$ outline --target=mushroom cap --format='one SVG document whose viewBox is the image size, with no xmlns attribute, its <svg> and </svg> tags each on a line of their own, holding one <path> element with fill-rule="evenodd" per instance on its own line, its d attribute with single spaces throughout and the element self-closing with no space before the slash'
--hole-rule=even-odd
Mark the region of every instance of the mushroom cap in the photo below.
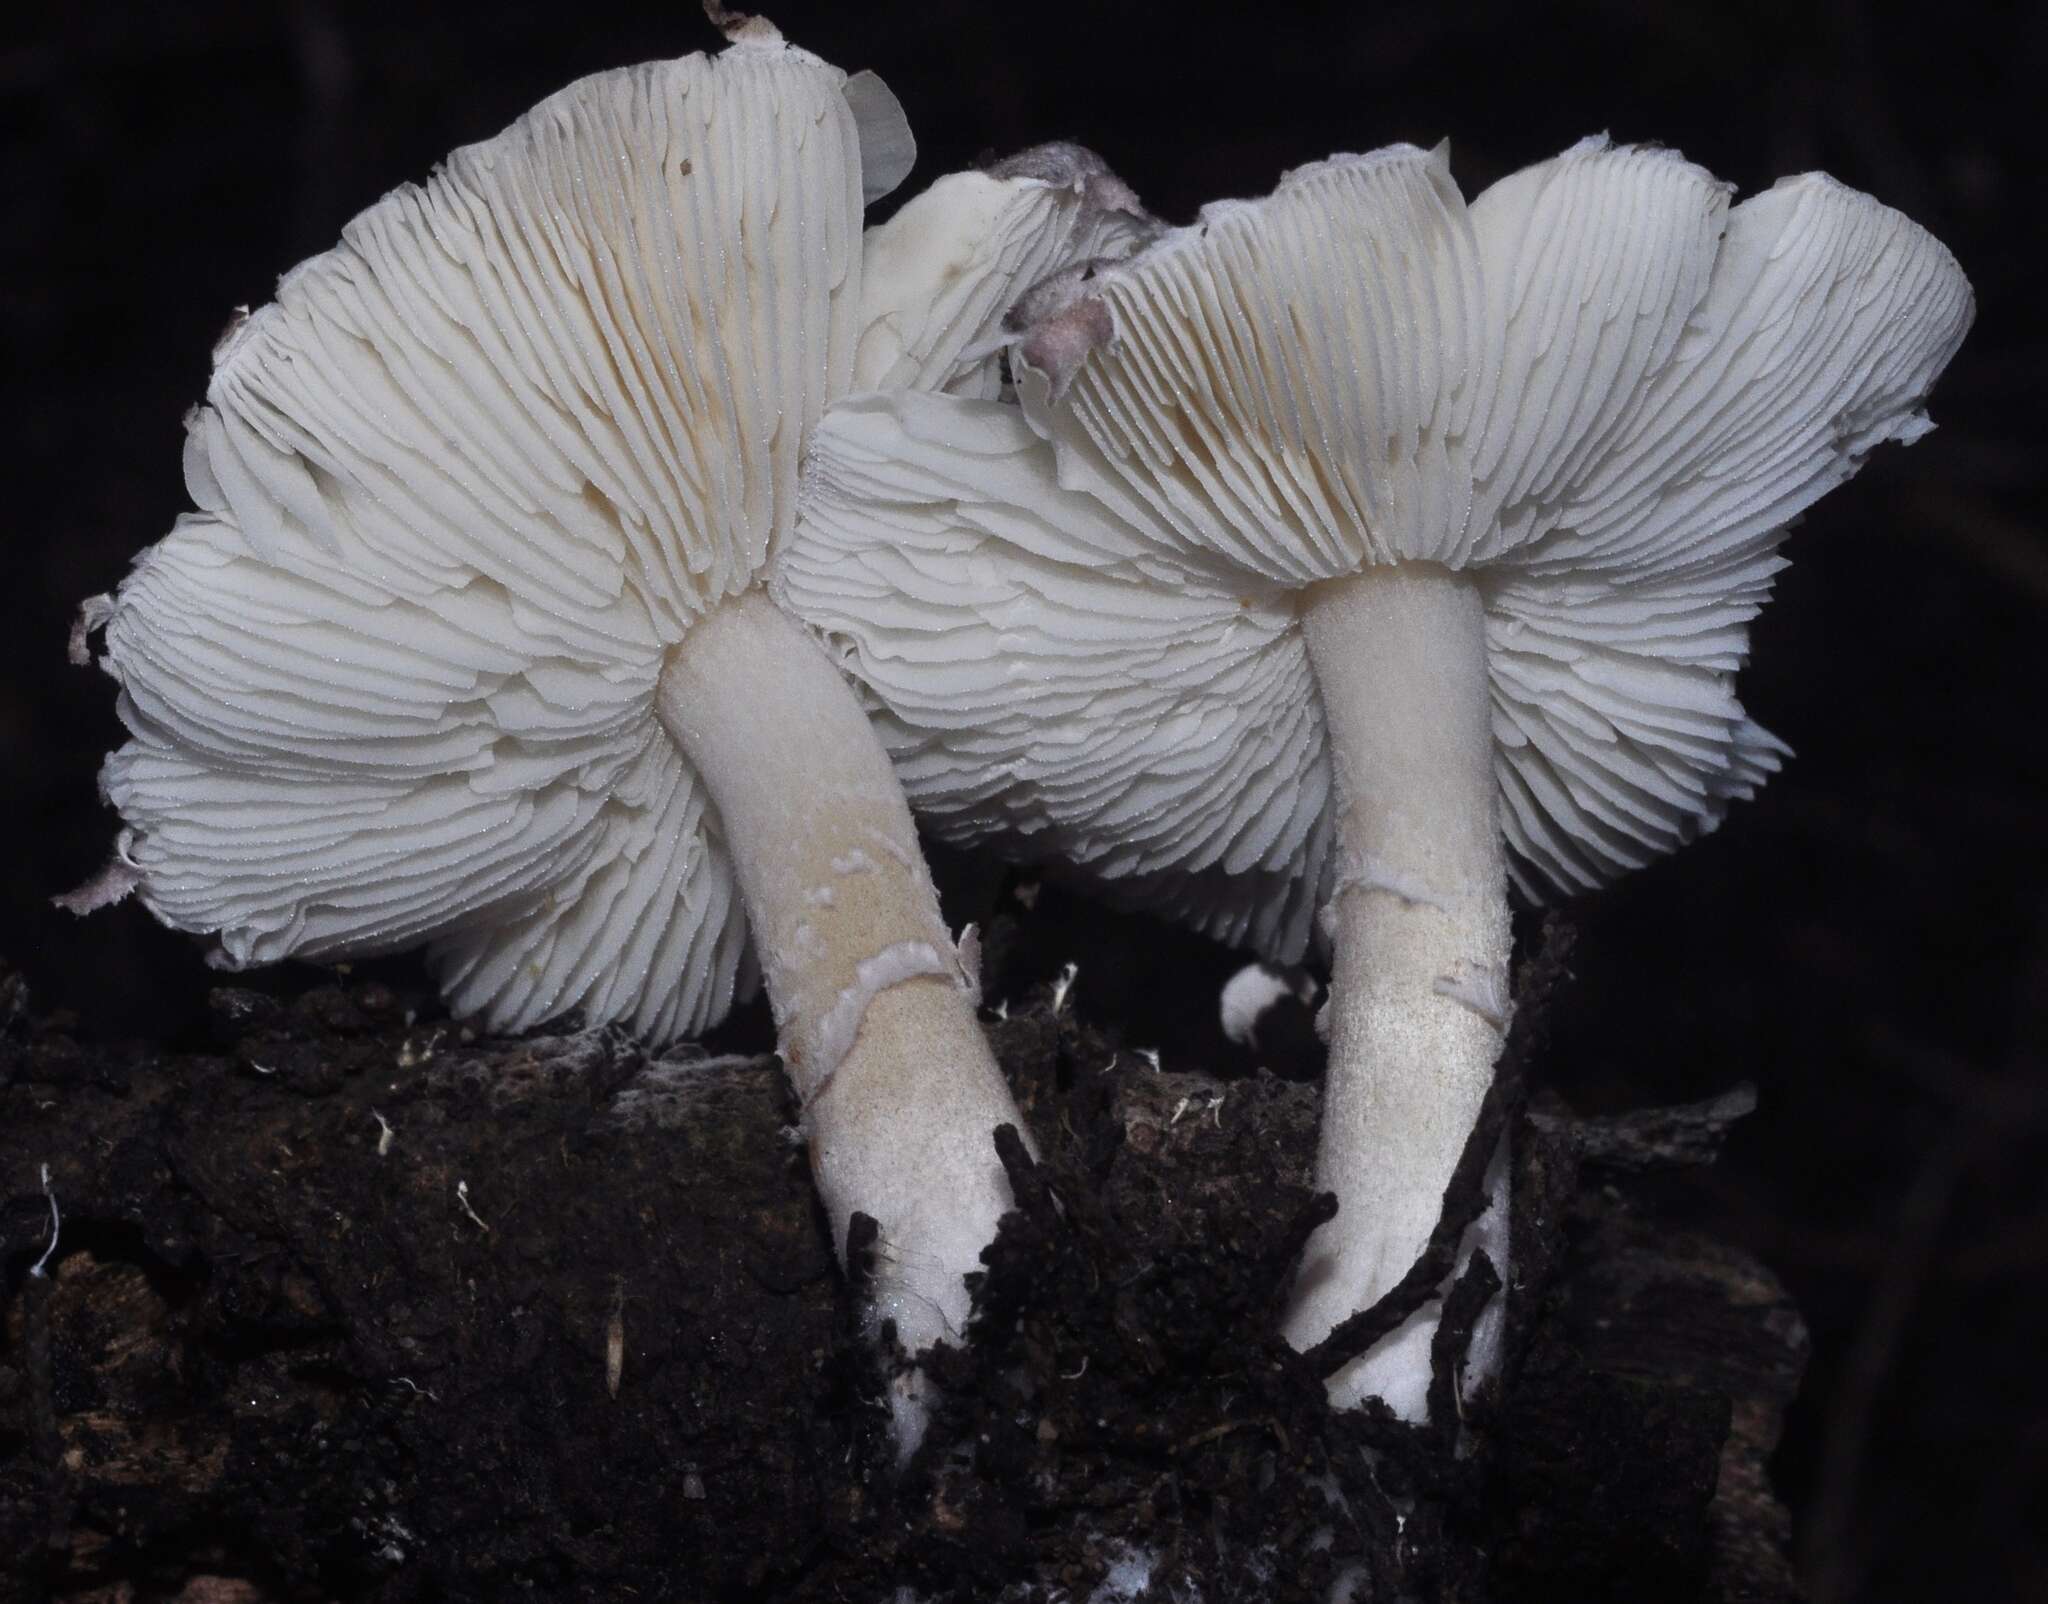
<svg viewBox="0 0 2048 1604">
<path fill-rule="evenodd" d="M 793 528 L 800 450 L 828 398 L 847 389 L 862 329 L 862 200 L 903 176 L 912 150 L 900 109 L 872 75 L 846 76 L 757 25 L 724 52 L 603 73 L 577 82 L 353 220 L 338 247 L 287 273 L 273 303 L 239 321 L 218 347 L 206 404 L 187 418 L 186 480 L 197 509 L 139 558 L 111 607 L 89 605 L 131 739 L 105 763 L 101 788 L 125 819 L 123 877 L 164 923 L 217 935 L 221 966 L 387 952 L 424 942 L 455 1009 L 516 1030 L 572 1008 L 663 1038 L 702 1029 L 753 981 L 743 911 L 717 814 L 701 781 L 657 723 L 653 697 L 667 652 L 703 613 L 761 580 Z"/>
<path fill-rule="evenodd" d="M 1213 205 L 1023 334 L 1018 408 L 916 396 L 854 397 L 831 408 L 814 442 L 802 526 L 777 582 L 869 688 L 912 801 L 944 836 L 1082 868 L 1116 895 L 1291 961 L 1306 948 L 1330 870 L 1330 762 L 1294 601 L 1302 586 L 1392 562 L 1426 562 L 1472 573 L 1485 601 L 1502 821 L 1518 882 L 1533 896 L 1591 886 L 1709 829 L 1778 764 L 1783 747 L 1744 715 L 1733 685 L 1787 525 L 1881 442 L 1925 433 L 1924 398 L 1970 324 L 1970 288 L 1945 248 L 1899 214 L 1818 174 L 1789 180 L 1730 209 L 1726 187 L 1669 151 L 1615 148 L 1596 138 L 1462 202 L 1441 148 L 1338 157 L 1289 174 L 1266 200 Z"/>
<path fill-rule="evenodd" d="M 1028 862 L 1082 866 L 1114 901 L 1161 910 L 1229 943 L 1298 954 L 1304 945 L 1329 844 L 1330 773 L 1319 701 L 1289 594 L 1271 585 L 1236 586 L 1149 554 L 1100 502 L 1054 485 L 1046 449 L 1011 405 L 893 392 L 852 397 L 830 409 L 807 470 L 805 516 L 776 579 L 788 605 L 811 622 L 859 685 L 913 807 L 939 836 L 969 847 L 989 843 Z"/>
</svg>

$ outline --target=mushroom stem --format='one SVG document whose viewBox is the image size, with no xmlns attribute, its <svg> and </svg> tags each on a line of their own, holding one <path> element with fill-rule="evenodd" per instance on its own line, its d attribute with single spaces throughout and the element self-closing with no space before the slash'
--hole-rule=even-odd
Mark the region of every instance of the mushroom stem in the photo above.
<svg viewBox="0 0 2048 1604">
<path fill-rule="evenodd" d="M 706 782 L 734 863 L 778 1028 L 780 1051 L 802 1110 L 812 1169 L 838 1245 L 855 1211 L 871 1215 L 882 1228 L 875 1274 L 876 1321 L 893 1320 L 902 1346 L 914 1355 L 941 1337 L 959 1341 L 970 1306 L 964 1283 L 1012 1200 L 991 1136 L 999 1124 L 1024 1125 L 976 1020 L 976 979 L 967 972 L 943 921 L 901 787 L 849 685 L 807 633 L 756 588 L 729 600 L 695 623 L 662 670 L 656 699 L 659 720 Z M 917 1378 L 901 1378 L 894 1401 L 899 1444 L 907 1455 L 922 1433 L 925 1412 Z"/>
<path fill-rule="evenodd" d="M 1324 582 L 1304 595 L 1302 623 L 1323 704 L 1337 780 L 1341 872 L 1323 916 L 1335 953 L 1326 1020 L 1330 1048 L 1316 1184 L 1337 1194 L 1340 1212 L 1312 1241 L 1284 1330 L 1303 1349 L 1394 1286 L 1421 1253 L 1439 1216 L 1445 1188 L 1488 1090 L 1507 1021 L 1510 935 L 1504 850 L 1498 826 L 1484 607 L 1472 579 L 1429 564 L 1405 564 Z M 1378 1395 L 1405 1419 L 1424 1419 L 1437 1309 L 1429 1305 L 1331 1380 L 1332 1400 L 1342 1407 Z M 1494 1203 L 1474 1228 L 1505 1275 L 1505 1207 L 1496 1183 Z"/>
</svg>

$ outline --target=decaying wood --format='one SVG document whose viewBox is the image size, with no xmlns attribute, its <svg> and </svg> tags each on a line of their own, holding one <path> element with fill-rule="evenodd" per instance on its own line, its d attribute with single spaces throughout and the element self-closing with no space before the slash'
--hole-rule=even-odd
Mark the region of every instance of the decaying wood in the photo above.
<svg viewBox="0 0 2048 1604">
<path fill-rule="evenodd" d="M 478 1042 L 377 986 L 342 983 L 283 1003 L 240 990 L 216 994 L 219 1049 L 194 1056 L 83 1047 L 22 1003 L 0 1037 L 0 1226 L 8 1270 L 0 1380 L 0 1553 L 13 1554 L 4 1599 L 842 1598 L 1323 1598 L 1345 1581 L 1426 1598 L 1789 1600 L 1784 1521 L 1763 1472 L 1804 1354 L 1799 1319 L 1768 1272 L 1721 1245 L 1670 1229 L 1611 1181 L 1698 1145 L 1670 1140 L 1674 1117 L 1586 1129 L 1553 1107 L 1517 1125 L 1514 1381 L 1434 1432 L 1321 1408 L 1317 1370 L 1272 1331 L 1293 1259 L 1328 1206 L 1310 1193 L 1315 1087 L 1160 1072 L 1041 997 L 990 1027 L 1043 1157 L 1007 1150 L 1021 1202 L 989 1257 L 975 1343 L 933 1361 L 949 1396 L 917 1461 L 895 1476 L 864 1313 L 829 1248 L 773 1060 L 645 1051 L 603 1031 Z M 46 1278 L 28 1273 L 49 1242 L 43 1164 L 63 1220 Z M 853 1243 L 855 1264 L 887 1248 L 886 1232 Z M 1112 1574 L 1150 1593 L 1095 1593 Z"/>
</svg>

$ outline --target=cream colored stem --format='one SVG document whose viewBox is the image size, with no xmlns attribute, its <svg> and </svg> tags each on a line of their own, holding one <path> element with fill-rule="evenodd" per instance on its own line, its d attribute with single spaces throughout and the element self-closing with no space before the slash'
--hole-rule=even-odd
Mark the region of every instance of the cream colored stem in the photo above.
<svg viewBox="0 0 2048 1604">
<path fill-rule="evenodd" d="M 852 1213 L 871 1214 L 882 1228 L 876 1282 L 878 1310 L 913 1354 L 940 1337 L 959 1339 L 970 1303 L 963 1283 L 1012 1200 L 991 1139 L 995 1126 L 1023 1122 L 976 1020 L 973 996 L 927 875 L 904 794 L 866 717 L 841 675 L 807 634 L 757 589 L 728 601 L 695 624 L 659 679 L 658 716 L 710 789 L 734 863 L 776 1020 L 784 1062 L 801 1103 L 812 1168 L 841 1252 Z M 899 1440 L 907 1451 L 922 1431 L 923 1410 L 912 1388 L 897 1399 Z"/>
<path fill-rule="evenodd" d="M 1338 1195 L 1340 1212 L 1312 1241 L 1285 1330 L 1303 1349 L 1396 1284 L 1421 1252 L 1440 1214 L 1443 1192 L 1489 1085 L 1507 1021 L 1510 935 L 1504 855 L 1498 823 L 1483 605 L 1472 580 L 1431 565 L 1406 565 L 1318 585 L 1307 597 L 1302 622 L 1321 691 L 1338 783 L 1341 876 L 1326 916 L 1334 940 L 1333 975 L 1327 1019 L 1330 1049 L 1316 1183 Z M 1332 1400 L 1343 1406 L 1377 1394 L 1405 1418 L 1423 1419 L 1437 1309 L 1432 1304 L 1332 1381 Z M 1488 1213 L 1489 1253 L 1506 1275 L 1504 1210 L 1499 1203 Z"/>
</svg>

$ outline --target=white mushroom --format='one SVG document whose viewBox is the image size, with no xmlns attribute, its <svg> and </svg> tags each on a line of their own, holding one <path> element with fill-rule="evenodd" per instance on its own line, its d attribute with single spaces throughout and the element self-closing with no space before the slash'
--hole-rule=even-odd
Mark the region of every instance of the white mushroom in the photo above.
<svg viewBox="0 0 2048 1604">
<path fill-rule="evenodd" d="M 1591 141 L 1462 202 L 1441 149 L 1340 157 L 1291 173 L 1265 201 L 1222 204 L 1093 283 L 1021 339 L 1022 409 L 917 396 L 854 396 L 828 414 L 813 458 L 811 510 L 778 583 L 866 684 L 914 805 L 952 840 L 1000 838 L 1029 861 L 1075 863 L 1121 894 L 1291 961 L 1320 906 L 1334 947 L 1329 1072 L 1317 1174 L 1342 1207 L 1315 1241 L 1285 1329 L 1303 1347 L 1390 1288 L 1418 1256 L 1490 1078 L 1508 1015 L 1508 874 L 1534 895 L 1591 886 L 1708 830 L 1778 764 L 1783 747 L 1744 715 L 1733 686 L 1789 520 L 1853 472 L 1873 445 L 1924 433 L 1923 400 L 1969 325 L 1971 293 L 1949 253 L 1900 215 L 1819 175 L 1790 180 L 1729 210 L 1725 186 L 1673 154 Z M 1424 1413 L 1434 1313 L 1424 1311 L 1333 1381 L 1338 1402 L 1379 1394 L 1409 1418 Z M 1506 1223 L 1496 1207 L 1480 1229 L 1499 1265 Z"/>
<path fill-rule="evenodd" d="M 426 947 L 453 1008 L 507 1031 L 575 1010 L 665 1040 L 715 1023 L 761 967 L 836 1240 L 857 1210 L 881 1222 L 878 1308 L 913 1353 L 964 1326 L 968 1274 L 1010 1201 L 990 1131 L 1021 1119 L 977 1026 L 972 985 L 938 909 L 899 783 L 841 673 L 762 588 L 794 524 L 800 452 L 825 403 L 852 384 L 858 355 L 886 337 L 894 362 L 867 382 L 935 384 L 990 360 L 961 350 L 994 334 L 1019 270 L 1035 277 L 1135 234 L 1079 174 L 949 179 L 862 244 L 861 206 L 904 176 L 912 151 L 900 108 L 871 74 L 849 79 L 753 19 L 730 19 L 730 49 L 586 78 L 364 213 L 220 343 L 206 404 L 188 418 L 186 481 L 199 509 L 140 557 L 115 599 L 86 603 L 77 648 L 100 627 L 131 739 L 104 766 L 102 789 L 126 821 L 118 863 L 68 904 L 82 911 L 131 890 L 167 925 L 216 935 L 221 967 Z M 922 1413 L 907 1391 L 898 1400 L 903 1443 L 914 1442 Z M 924 306 L 940 283 L 951 291 L 943 318 Z"/>
</svg>

